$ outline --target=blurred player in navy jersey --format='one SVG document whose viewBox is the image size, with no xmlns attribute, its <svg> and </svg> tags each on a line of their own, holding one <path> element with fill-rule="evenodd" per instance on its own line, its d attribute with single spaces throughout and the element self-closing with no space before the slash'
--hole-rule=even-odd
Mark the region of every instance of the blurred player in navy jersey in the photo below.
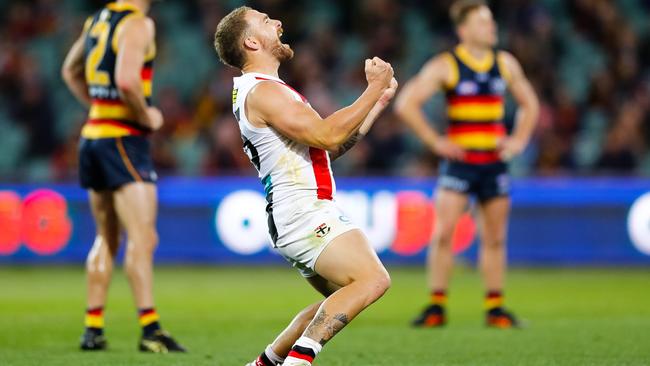
<svg viewBox="0 0 650 366">
<path fill-rule="evenodd" d="M 470 197 L 477 198 L 481 238 L 480 265 L 486 290 L 485 300 L 486 324 L 491 327 L 504 328 L 517 327 L 519 323 L 513 314 L 505 309 L 503 292 L 506 267 L 506 246 L 507 224 L 510 208 L 510 181 L 506 163 L 524 150 L 534 129 L 538 115 L 538 100 L 518 61 L 510 53 L 494 49 L 497 43 L 497 28 L 491 12 L 484 0 L 459 0 L 452 5 L 450 13 L 461 43 L 453 50 L 436 56 L 424 66 L 420 73 L 405 85 L 396 102 L 396 111 L 432 152 L 444 159 L 441 165 L 436 198 L 435 236 L 428 255 L 431 297 L 430 305 L 412 323 L 417 326 L 436 327 L 446 324 L 445 311 L 448 287 L 453 265 L 452 237 L 460 217 L 467 209 Z M 442 136 L 431 127 L 422 109 L 427 100 L 440 91 L 446 92 L 448 123 L 447 136 Z M 515 130 L 508 136 L 504 123 L 504 94 L 509 90 L 519 106 Z"/>
<path fill-rule="evenodd" d="M 148 135 L 163 125 L 162 113 L 151 105 L 153 62 L 156 54 L 154 22 L 147 15 L 151 0 L 121 0 L 107 5 L 86 20 L 82 34 L 72 47 L 64 63 L 62 74 L 69 89 L 82 104 L 89 108 L 88 119 L 82 130 L 79 148 L 79 174 L 82 187 L 88 190 L 90 203 L 95 220 L 97 235 L 87 260 L 87 312 L 85 320 L 86 329 L 81 341 L 82 350 L 104 350 L 107 345 L 104 335 L 104 310 L 114 262 L 120 242 L 121 227 L 125 229 L 128 239 L 125 261 L 125 268 L 138 309 L 142 335 L 138 348 L 145 352 L 164 353 L 172 351 L 186 351 L 169 334 L 161 329 L 153 298 L 153 256 L 158 240 L 155 226 L 157 209 L 156 175 L 150 153 Z"/>
</svg>

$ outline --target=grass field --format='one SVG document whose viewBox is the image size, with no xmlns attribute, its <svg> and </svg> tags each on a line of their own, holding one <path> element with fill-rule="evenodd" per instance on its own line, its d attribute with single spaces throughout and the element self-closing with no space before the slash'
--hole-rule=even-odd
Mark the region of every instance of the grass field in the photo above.
<svg viewBox="0 0 650 366">
<path fill-rule="evenodd" d="M 482 293 L 479 279 L 472 270 L 459 269 L 455 276 L 450 299 L 450 323 L 445 330 L 413 330 L 406 325 L 427 300 L 422 269 L 392 268 L 393 286 L 386 296 L 355 321 L 327 346 L 317 361 L 317 365 L 398 365 L 402 366 L 431 365 L 650 365 L 650 270 L 512 270 L 509 283 L 508 304 L 530 323 L 526 330 L 501 331 L 485 329 L 482 324 Z M 254 358 L 300 308 L 318 297 L 290 268 L 276 268 L 158 267 L 157 272 L 157 300 L 163 323 L 192 352 L 185 355 L 156 355 L 140 354 L 135 351 L 139 331 L 126 280 L 120 271 L 115 277 L 107 310 L 107 333 L 110 350 L 103 353 L 84 354 L 77 350 L 84 308 L 84 278 L 81 268 L 59 267 L 0 267 L 0 365 L 231 365 L 240 366 Z"/>
</svg>

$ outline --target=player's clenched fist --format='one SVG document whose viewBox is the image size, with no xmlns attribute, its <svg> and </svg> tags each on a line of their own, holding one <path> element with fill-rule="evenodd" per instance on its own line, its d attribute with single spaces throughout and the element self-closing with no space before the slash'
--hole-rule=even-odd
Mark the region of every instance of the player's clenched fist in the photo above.
<svg viewBox="0 0 650 366">
<path fill-rule="evenodd" d="M 372 58 L 374 59 L 367 59 L 365 62 L 365 71 L 367 80 L 369 85 L 375 84 L 379 86 L 383 89 L 389 88 L 391 81 L 393 77 L 394 73 L 392 66 L 388 63 L 384 61 L 377 57 Z"/>
</svg>

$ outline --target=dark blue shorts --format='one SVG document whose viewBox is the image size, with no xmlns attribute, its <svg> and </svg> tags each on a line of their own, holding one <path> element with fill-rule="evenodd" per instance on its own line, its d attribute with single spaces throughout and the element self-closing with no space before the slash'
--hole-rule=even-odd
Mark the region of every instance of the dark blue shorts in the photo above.
<svg viewBox="0 0 650 366">
<path fill-rule="evenodd" d="M 438 182 L 438 188 L 444 189 L 475 196 L 481 203 L 500 196 L 509 196 L 511 188 L 511 183 L 507 165 L 504 163 L 499 163 L 479 165 L 445 161 L 441 164 Z"/>
<path fill-rule="evenodd" d="M 127 136 L 118 138 L 87 139 L 81 138 L 79 146 L 79 175 L 81 186 L 86 189 L 91 189 L 96 191 L 117 189 L 126 184 L 133 182 L 149 182 L 154 183 L 157 179 L 150 152 L 150 142 L 146 137 L 138 136 Z"/>
</svg>

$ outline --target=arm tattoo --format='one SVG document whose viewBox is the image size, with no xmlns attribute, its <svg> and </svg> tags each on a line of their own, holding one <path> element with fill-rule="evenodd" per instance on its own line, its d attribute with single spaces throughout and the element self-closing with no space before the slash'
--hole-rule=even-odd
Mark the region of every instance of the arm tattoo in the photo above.
<svg viewBox="0 0 650 366">
<path fill-rule="evenodd" d="M 333 316 L 329 316 L 324 309 L 321 309 L 312 321 L 312 322 L 307 328 L 304 335 L 314 340 L 318 340 L 321 345 L 324 345 L 347 325 L 349 322 L 348 316 L 343 313 L 339 313 Z"/>
<path fill-rule="evenodd" d="M 364 136 L 361 132 L 357 132 L 349 138 L 346 142 L 341 145 L 337 151 L 331 153 L 330 155 L 330 159 L 332 160 L 336 160 L 348 151 L 354 146 L 355 146 L 357 142 L 363 138 Z"/>
</svg>

